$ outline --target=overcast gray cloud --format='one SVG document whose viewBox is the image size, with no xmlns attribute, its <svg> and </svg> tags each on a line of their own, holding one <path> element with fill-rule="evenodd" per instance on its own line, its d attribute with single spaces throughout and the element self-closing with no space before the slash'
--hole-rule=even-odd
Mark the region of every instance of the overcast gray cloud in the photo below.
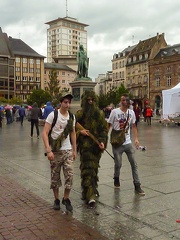
<svg viewBox="0 0 180 240">
<path fill-rule="evenodd" d="M 167 0 L 110 0 L 67 0 L 68 16 L 76 18 L 80 21 L 89 25 L 87 28 L 88 34 L 88 55 L 90 59 L 89 76 L 93 78 L 97 77 L 99 73 L 105 73 L 111 69 L 111 62 L 113 54 L 121 51 L 129 45 L 133 45 L 144 39 L 154 36 L 158 33 L 165 32 L 165 38 L 168 44 L 172 45 L 180 42 L 180 30 L 179 26 L 180 12 L 180 0 L 175 0 L 171 1 Z M 66 16 L 66 0 L 53 0 L 49 1 L 41 0 L 0 0 L 0 26 L 3 31 L 14 38 L 20 38 L 40 54 L 46 56 L 47 39 L 46 35 L 48 26 L 45 23 L 57 18 Z"/>
</svg>

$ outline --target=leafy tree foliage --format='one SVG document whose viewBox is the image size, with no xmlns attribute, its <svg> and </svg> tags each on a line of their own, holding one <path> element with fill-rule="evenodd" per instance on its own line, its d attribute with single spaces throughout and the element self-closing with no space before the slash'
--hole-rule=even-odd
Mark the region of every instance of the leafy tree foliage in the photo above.
<svg viewBox="0 0 180 240">
<path fill-rule="evenodd" d="M 55 105 L 59 103 L 59 99 L 61 96 L 59 82 L 57 79 L 57 71 L 54 69 L 52 69 L 49 74 L 49 79 L 50 81 L 48 83 L 48 90 L 47 90 L 52 97 L 52 104 Z"/>
<path fill-rule="evenodd" d="M 35 102 L 37 103 L 39 107 L 46 103 L 48 101 L 52 101 L 52 97 L 49 92 L 46 91 L 41 89 L 37 89 L 36 91 L 35 89 L 27 100 L 27 102 L 30 106 L 31 105 Z"/>
<path fill-rule="evenodd" d="M 112 105 L 116 106 L 120 101 L 120 96 L 121 98 L 122 94 L 126 93 L 128 94 L 129 92 L 128 91 L 122 83 L 121 86 L 117 88 L 116 86 L 116 88 L 112 88 L 107 94 L 101 94 L 99 97 L 99 107 L 102 109 L 106 107 L 108 105 Z"/>
</svg>

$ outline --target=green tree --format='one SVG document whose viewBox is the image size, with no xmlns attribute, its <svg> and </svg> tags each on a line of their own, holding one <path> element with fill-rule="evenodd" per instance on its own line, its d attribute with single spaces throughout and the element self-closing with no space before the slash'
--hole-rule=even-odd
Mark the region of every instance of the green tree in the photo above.
<svg viewBox="0 0 180 240">
<path fill-rule="evenodd" d="M 106 94 L 101 94 L 99 97 L 99 107 L 102 109 L 106 107 L 108 105 L 112 105 L 116 106 L 120 101 L 120 97 L 121 97 L 123 93 L 125 93 L 129 94 L 128 90 L 127 90 L 123 84 L 121 84 L 121 86 L 113 88 Z M 131 97 L 132 99 L 132 96 Z"/>
<path fill-rule="evenodd" d="M 58 103 L 59 103 L 59 99 L 61 96 L 59 82 L 57 79 L 57 71 L 54 69 L 52 69 L 49 74 L 49 79 L 50 81 L 48 83 L 48 91 L 47 89 L 48 93 L 52 96 L 52 104 L 55 105 Z"/>
<path fill-rule="evenodd" d="M 31 105 L 35 102 L 37 103 L 39 107 L 43 105 L 41 104 L 45 104 L 48 101 L 52 101 L 52 97 L 49 92 L 46 91 L 41 89 L 36 89 L 38 90 L 34 90 L 27 100 L 27 102 L 30 106 Z"/>
</svg>

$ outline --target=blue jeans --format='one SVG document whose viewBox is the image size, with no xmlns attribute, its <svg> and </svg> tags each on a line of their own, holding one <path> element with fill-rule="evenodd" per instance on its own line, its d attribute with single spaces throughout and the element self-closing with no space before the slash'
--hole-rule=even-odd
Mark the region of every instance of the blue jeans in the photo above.
<svg viewBox="0 0 180 240">
<path fill-rule="evenodd" d="M 131 166 L 133 180 L 134 184 L 140 184 L 140 182 L 138 174 L 138 170 L 137 163 L 136 163 L 134 155 L 135 151 L 131 143 L 129 144 L 119 146 L 121 147 L 116 148 L 112 147 L 112 149 L 114 157 L 114 177 L 120 177 L 120 170 L 122 166 L 122 154 L 125 152 L 129 161 L 129 162 Z"/>
</svg>

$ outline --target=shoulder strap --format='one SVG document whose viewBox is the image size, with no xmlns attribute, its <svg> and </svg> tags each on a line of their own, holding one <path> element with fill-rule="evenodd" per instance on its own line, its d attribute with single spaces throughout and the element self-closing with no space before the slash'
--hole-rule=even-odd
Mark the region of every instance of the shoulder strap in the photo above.
<svg viewBox="0 0 180 240">
<path fill-rule="evenodd" d="M 52 130 L 56 123 L 58 115 L 58 110 L 54 110 L 54 116 L 53 120 L 50 131 L 49 132 L 49 136 L 51 134 Z"/>
<path fill-rule="evenodd" d="M 126 121 L 124 125 L 124 128 L 122 129 L 125 129 L 128 121 L 129 115 L 129 111 L 128 109 L 128 113 Z"/>
<path fill-rule="evenodd" d="M 74 120 L 74 114 L 73 114 L 69 111 L 68 110 L 70 118 L 73 120 Z"/>
</svg>

